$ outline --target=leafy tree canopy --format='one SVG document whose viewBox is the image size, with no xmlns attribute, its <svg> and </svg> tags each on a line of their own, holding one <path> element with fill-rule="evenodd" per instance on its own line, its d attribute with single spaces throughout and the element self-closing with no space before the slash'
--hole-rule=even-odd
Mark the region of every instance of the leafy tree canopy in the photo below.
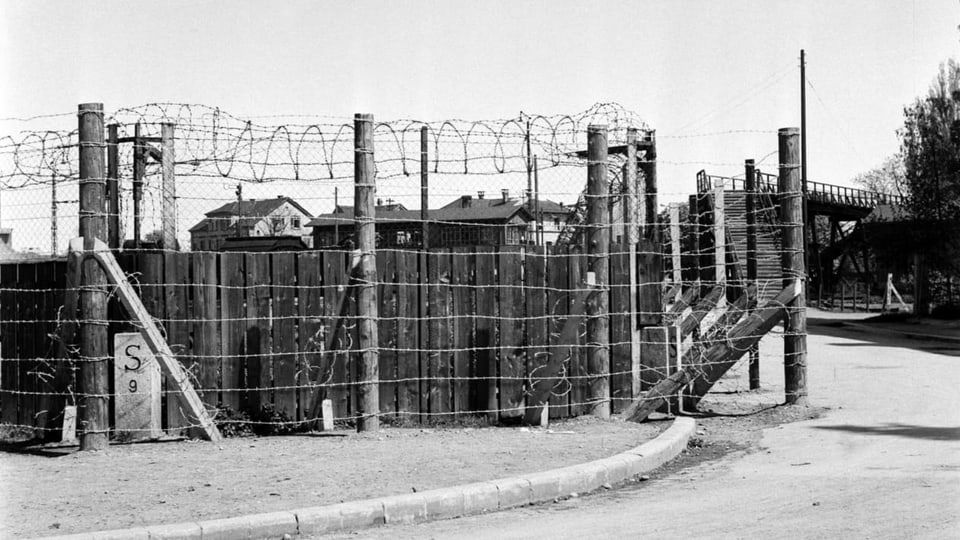
<svg viewBox="0 0 960 540">
<path fill-rule="evenodd" d="M 904 109 L 904 126 L 899 132 L 904 169 L 904 186 L 911 212 L 917 219 L 941 222 L 960 220 L 960 64 L 955 60 L 950 60 L 942 65 L 926 96 L 921 97 Z"/>
</svg>

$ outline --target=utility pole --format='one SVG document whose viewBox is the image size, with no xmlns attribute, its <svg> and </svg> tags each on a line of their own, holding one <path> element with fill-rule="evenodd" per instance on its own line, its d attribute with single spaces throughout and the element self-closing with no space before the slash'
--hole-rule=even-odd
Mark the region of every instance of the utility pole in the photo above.
<svg viewBox="0 0 960 540">
<path fill-rule="evenodd" d="M 808 274 L 815 269 L 811 262 L 811 256 L 809 249 L 811 235 L 816 233 L 809 219 L 807 197 L 807 146 L 806 141 L 807 127 L 806 118 L 805 49 L 800 50 L 800 90 L 801 112 L 801 126 L 800 135 L 802 210 L 803 224 L 803 252 L 805 264 Z M 817 276 L 818 284 L 821 277 Z"/>
<path fill-rule="evenodd" d="M 235 236 L 240 239 L 241 235 L 242 211 L 242 184 L 238 182 L 237 187 L 235 192 L 237 197 L 237 210 L 236 212 L 238 217 L 235 230 Z"/>
</svg>

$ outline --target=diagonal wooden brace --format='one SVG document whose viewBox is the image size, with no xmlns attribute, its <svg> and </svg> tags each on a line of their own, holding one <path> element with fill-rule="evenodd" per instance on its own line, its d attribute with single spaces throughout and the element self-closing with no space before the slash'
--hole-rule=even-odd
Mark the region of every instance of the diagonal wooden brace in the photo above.
<svg viewBox="0 0 960 540">
<path fill-rule="evenodd" d="M 168 383 L 176 389 L 188 420 L 195 424 L 206 439 L 216 442 L 223 439 L 212 418 L 204 406 L 192 385 L 187 374 L 173 354 L 153 319 L 132 287 L 107 245 L 99 240 L 94 240 L 93 250 L 85 250 L 83 237 L 70 240 L 70 252 L 83 253 L 83 257 L 93 256 L 103 268 L 109 281 L 117 287 L 117 293 L 122 303 L 130 315 L 136 318 L 139 323 L 139 330 L 147 345 L 158 360 L 163 374 L 167 379 Z"/>
</svg>

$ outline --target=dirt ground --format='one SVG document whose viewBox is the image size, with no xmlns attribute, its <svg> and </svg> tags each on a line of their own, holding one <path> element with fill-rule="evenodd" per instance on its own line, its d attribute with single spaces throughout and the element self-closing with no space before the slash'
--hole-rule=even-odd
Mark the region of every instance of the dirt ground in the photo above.
<svg viewBox="0 0 960 540">
<path fill-rule="evenodd" d="M 104 452 L 80 453 L 74 448 L 21 447 L 8 445 L 0 449 L 0 519 L 0 538 L 21 538 L 216 518 L 305 507 L 429 489 L 550 469 L 606 457 L 636 446 L 657 436 L 670 422 L 637 424 L 586 417 L 553 423 L 549 428 L 384 428 L 379 435 L 338 432 L 259 438 L 230 438 L 218 444 L 182 441 L 178 442 L 114 445 Z"/>
</svg>

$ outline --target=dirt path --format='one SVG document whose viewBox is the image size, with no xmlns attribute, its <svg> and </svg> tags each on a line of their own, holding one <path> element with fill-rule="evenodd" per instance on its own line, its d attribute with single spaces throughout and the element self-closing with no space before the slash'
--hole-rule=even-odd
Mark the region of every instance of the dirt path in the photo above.
<svg viewBox="0 0 960 540">
<path fill-rule="evenodd" d="M 778 408 L 748 419 L 717 418 L 704 420 L 699 446 L 695 444 L 680 461 L 645 482 L 613 492 L 497 514 L 407 527 L 374 530 L 359 537 L 400 538 L 621 538 L 626 537 L 797 538 L 960 538 L 960 379 L 960 347 L 929 343 L 885 332 L 849 328 L 838 324 L 843 317 L 820 318 L 810 313 L 809 384 L 813 409 Z M 767 362 L 762 371 L 773 378 L 767 386 L 775 388 L 780 367 Z M 773 427 L 775 422 L 792 419 L 802 420 Z"/>
<path fill-rule="evenodd" d="M 31 449 L 31 453 L 0 452 L 0 538 L 21 538 L 214 518 L 290 509 L 423 490 L 544 470 L 609 456 L 654 438 L 669 422 L 642 425 L 582 418 L 553 424 L 549 430 L 534 428 L 384 429 L 378 437 L 345 432 L 329 435 L 226 439 L 223 443 L 180 442 L 112 446 L 106 453 L 80 453 L 73 449 Z"/>
</svg>

